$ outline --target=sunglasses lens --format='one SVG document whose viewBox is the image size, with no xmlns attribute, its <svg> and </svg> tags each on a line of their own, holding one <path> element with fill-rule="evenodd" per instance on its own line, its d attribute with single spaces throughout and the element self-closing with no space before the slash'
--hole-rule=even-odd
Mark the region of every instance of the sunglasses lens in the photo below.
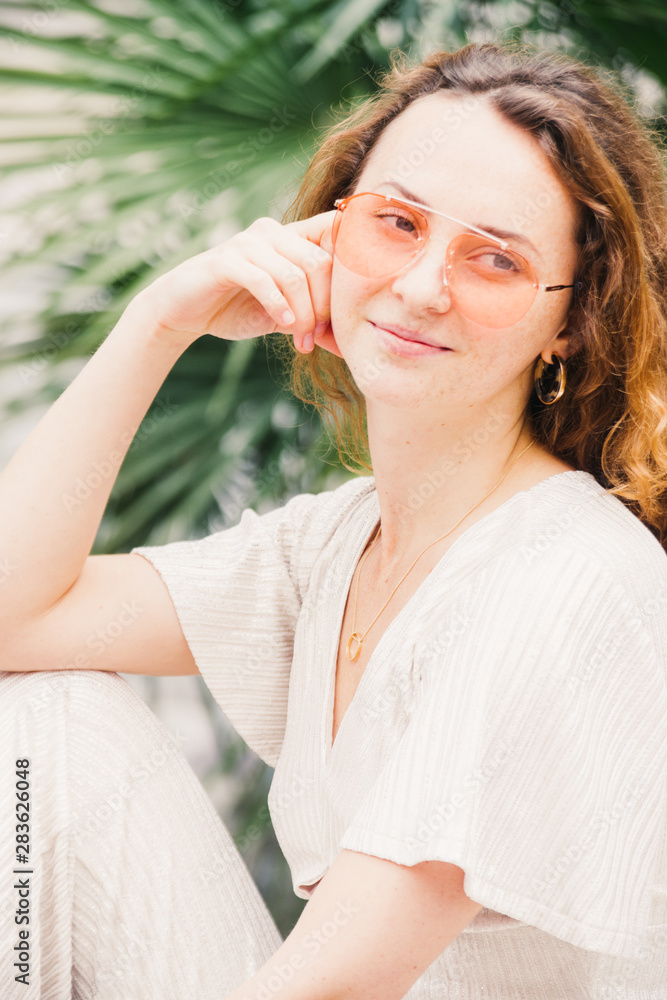
<svg viewBox="0 0 667 1000">
<path fill-rule="evenodd" d="M 450 243 L 447 256 L 446 273 L 451 296 L 456 308 L 471 321 L 486 327 L 501 328 L 513 325 L 526 314 L 536 295 L 533 271 L 525 258 L 509 249 L 504 249 L 483 237 L 470 234 L 461 234 Z"/>
<path fill-rule="evenodd" d="M 528 311 L 536 293 L 532 269 L 524 258 L 508 249 L 504 250 L 482 236 L 464 233 L 454 238 L 448 246 L 446 269 L 448 287 L 453 304 L 466 318 L 480 325 L 497 328 L 513 325 Z M 335 217 L 332 232 L 333 252 L 342 265 L 354 273 L 368 278 L 381 278 L 397 272 L 412 260 L 424 247 L 428 238 L 428 226 L 425 216 L 403 203 L 371 193 L 364 193 L 352 197 Z"/>
<path fill-rule="evenodd" d="M 365 277 L 383 277 L 396 271 L 405 265 L 424 245 L 427 233 L 426 219 L 415 210 L 379 195 L 365 193 L 351 198 L 343 210 L 337 213 L 332 230 L 333 253 L 348 270 Z"/>
</svg>

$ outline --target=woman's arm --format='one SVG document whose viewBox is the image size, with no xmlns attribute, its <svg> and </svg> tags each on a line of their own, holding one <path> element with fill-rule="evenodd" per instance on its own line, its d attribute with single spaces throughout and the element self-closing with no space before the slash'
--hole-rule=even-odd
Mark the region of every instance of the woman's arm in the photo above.
<svg viewBox="0 0 667 1000">
<path fill-rule="evenodd" d="M 0 552 L 7 576 L 0 590 L 0 631 L 6 639 L 52 607 L 78 579 L 91 549 L 120 466 L 140 424 L 156 394 L 187 342 L 178 350 L 173 343 L 158 338 L 135 298 L 95 354 L 50 408 L 7 465 L 0 477 Z"/>
<path fill-rule="evenodd" d="M 0 635 L 14 646 L 14 659 L 22 654 L 23 636 L 62 601 L 77 583 L 89 596 L 81 578 L 121 463 L 150 404 L 176 360 L 193 341 L 207 332 L 222 339 L 246 339 L 270 333 L 288 307 L 293 310 L 292 320 L 286 320 L 300 339 L 328 314 L 330 254 L 318 244 L 329 231 L 334 211 L 283 227 L 273 219 L 260 219 L 219 246 L 190 258 L 153 282 L 130 302 L 120 320 L 76 378 L 56 400 L 0 475 Z M 91 570 L 109 591 L 110 564 L 102 556 Z M 158 598 L 164 607 L 166 594 Z"/>
<path fill-rule="evenodd" d="M 248 982 L 221 1000 L 251 1000 L 275 991 L 284 1000 L 399 1000 L 483 907 L 467 897 L 463 890 L 464 873 L 459 866 L 441 861 L 427 861 L 408 867 L 373 856 L 344 849 L 319 883 L 296 924 L 276 953 Z"/>
</svg>

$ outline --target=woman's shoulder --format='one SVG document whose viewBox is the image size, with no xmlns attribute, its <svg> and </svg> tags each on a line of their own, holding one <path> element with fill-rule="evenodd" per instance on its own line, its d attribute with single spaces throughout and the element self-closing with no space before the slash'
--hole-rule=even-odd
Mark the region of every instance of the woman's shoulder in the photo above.
<svg viewBox="0 0 667 1000">
<path fill-rule="evenodd" d="M 526 556 L 542 554 L 552 547 L 559 546 L 569 547 L 608 568 L 610 572 L 622 576 L 628 568 L 644 568 L 667 584 L 667 553 L 656 536 L 619 497 L 608 492 L 591 473 L 581 470 L 573 470 L 545 479 L 525 495 L 530 501 L 526 508 L 526 516 L 519 528 L 527 535 L 524 550 Z"/>
<path fill-rule="evenodd" d="M 639 618 L 667 663 L 667 553 L 656 536 L 618 496 L 609 493 L 591 474 L 580 469 L 545 480 L 526 494 L 527 503 L 509 527 L 506 542 L 513 550 L 518 570 L 537 587 L 541 578 L 547 586 L 560 589 L 568 587 L 585 574 L 590 583 L 589 603 L 609 601 L 610 588 L 623 595 L 627 615 Z"/>
</svg>

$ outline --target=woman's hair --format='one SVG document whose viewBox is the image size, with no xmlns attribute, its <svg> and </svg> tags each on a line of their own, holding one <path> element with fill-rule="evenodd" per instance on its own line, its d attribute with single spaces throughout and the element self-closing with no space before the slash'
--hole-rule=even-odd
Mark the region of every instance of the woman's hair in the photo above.
<svg viewBox="0 0 667 1000">
<path fill-rule="evenodd" d="M 553 455 L 592 474 L 609 492 L 617 495 L 650 528 L 664 546 L 667 540 L 667 213 L 663 151 L 659 134 L 642 118 L 635 101 L 612 71 L 588 66 L 566 54 L 514 41 L 466 45 L 455 52 L 437 51 L 418 63 L 411 63 L 402 51 L 394 49 L 375 93 L 325 129 L 283 223 L 331 210 L 335 199 L 352 192 L 365 161 L 386 125 L 417 98 L 442 90 L 464 97 L 482 94 L 510 122 L 533 135 L 579 209 L 579 293 L 572 298 L 568 321 L 575 351 L 566 359 L 566 391 L 556 403 L 545 406 L 532 391 L 526 415 L 534 438 Z M 349 471 L 342 449 L 370 473 L 365 400 L 344 360 L 323 348 L 301 355 L 288 337 L 280 340 L 289 346 L 290 389 L 301 401 L 314 405 L 333 420 L 339 457 Z"/>
</svg>

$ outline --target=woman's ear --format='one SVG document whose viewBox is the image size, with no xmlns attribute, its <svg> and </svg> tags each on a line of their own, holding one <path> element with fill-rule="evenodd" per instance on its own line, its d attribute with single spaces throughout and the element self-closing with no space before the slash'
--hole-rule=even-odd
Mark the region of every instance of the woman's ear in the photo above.
<svg viewBox="0 0 667 1000">
<path fill-rule="evenodd" d="M 573 310 L 568 317 L 567 324 L 563 330 L 549 343 L 545 349 L 549 356 L 554 353 L 558 354 L 562 358 L 566 360 L 579 352 L 583 345 L 583 338 L 579 321 L 580 315 L 578 311 Z"/>
<path fill-rule="evenodd" d="M 562 334 L 567 338 L 564 346 L 566 351 L 565 357 L 569 358 L 580 352 L 583 346 L 583 338 L 580 329 L 574 326 L 568 326 Z"/>
</svg>

